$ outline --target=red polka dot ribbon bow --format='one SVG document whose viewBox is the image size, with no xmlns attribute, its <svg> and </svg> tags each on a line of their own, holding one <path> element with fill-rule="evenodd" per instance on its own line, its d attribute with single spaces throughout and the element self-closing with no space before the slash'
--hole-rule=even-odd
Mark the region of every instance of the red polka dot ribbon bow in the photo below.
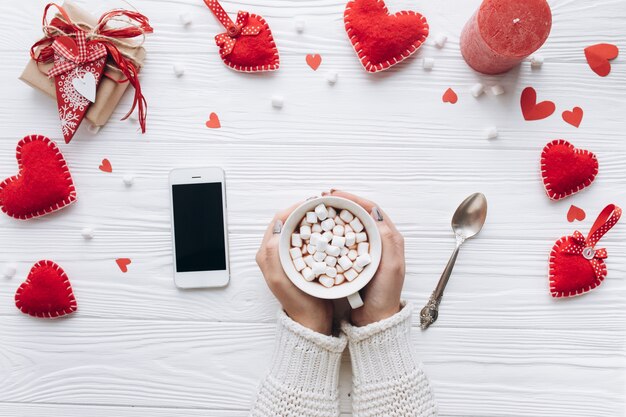
<svg viewBox="0 0 626 417">
<path fill-rule="evenodd" d="M 596 287 L 603 281 L 607 274 L 607 269 L 604 260 L 608 257 L 606 249 L 594 249 L 597 242 L 619 221 L 623 209 L 611 203 L 599 215 L 586 238 L 581 232 L 576 231 L 570 236 L 562 237 L 553 247 L 550 257 L 550 290 L 553 297 L 566 297 L 582 294 Z"/>
<path fill-rule="evenodd" d="M 72 70 L 81 65 L 90 62 L 98 60 L 107 56 L 107 50 L 103 44 L 96 42 L 91 42 L 87 45 L 86 34 L 82 31 L 77 31 L 74 39 L 68 36 L 64 36 L 56 38 L 51 46 L 54 52 L 54 65 L 47 73 L 48 77 L 54 77 Z"/>
<path fill-rule="evenodd" d="M 278 69 L 279 65 L 278 52 L 269 26 L 262 17 L 245 11 L 239 11 L 234 23 L 217 0 L 204 0 L 204 2 L 227 31 L 215 36 L 215 42 L 220 48 L 220 55 L 225 64 L 236 70 L 249 72 L 260 71 L 269 71 Z"/>
</svg>

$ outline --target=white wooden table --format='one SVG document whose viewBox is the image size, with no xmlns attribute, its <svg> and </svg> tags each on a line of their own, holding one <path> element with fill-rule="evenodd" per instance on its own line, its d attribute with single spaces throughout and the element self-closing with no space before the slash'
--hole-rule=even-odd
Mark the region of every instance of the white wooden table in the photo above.
<svg viewBox="0 0 626 417">
<path fill-rule="evenodd" d="M 28 47 L 38 38 L 44 0 L 0 4 L 1 91 L 0 178 L 15 173 L 15 144 L 25 134 L 42 133 L 56 140 L 69 163 L 78 189 L 79 203 L 54 215 L 22 223 L 0 215 L 0 263 L 17 262 L 19 271 L 15 278 L 0 280 L 0 416 L 244 417 L 272 352 L 276 303 L 253 260 L 265 226 L 276 210 L 333 186 L 373 198 L 389 213 L 406 237 L 408 271 L 404 296 L 421 307 L 433 289 L 455 243 L 448 223 L 457 204 L 472 192 L 483 191 L 490 202 L 488 221 L 481 235 L 463 248 L 446 294 L 438 323 L 424 333 L 415 328 L 415 347 L 434 385 L 442 416 L 515 416 L 612 417 L 624 415 L 626 392 L 626 227 L 621 223 L 601 241 L 609 251 L 609 277 L 599 289 L 580 298 L 556 302 L 548 294 L 547 259 L 553 241 L 577 228 L 586 233 L 600 210 L 608 203 L 626 204 L 625 67 L 618 57 L 608 78 L 599 78 L 585 63 L 583 47 L 608 41 L 626 50 L 626 3 L 622 0 L 553 0 L 554 31 L 541 52 L 546 60 L 542 69 L 532 71 L 528 63 L 501 77 L 483 77 L 471 71 L 459 55 L 459 33 L 480 0 L 429 1 L 388 0 L 391 10 L 411 8 L 427 15 L 433 36 L 445 32 L 450 39 L 442 51 L 429 44 L 399 68 L 377 75 L 367 74 L 360 66 L 342 27 L 343 0 L 305 0 L 224 1 L 225 8 L 234 14 L 240 8 L 262 14 L 271 24 L 281 55 L 281 69 L 272 75 L 237 74 L 221 64 L 213 38 L 221 27 L 200 0 L 133 0 L 133 6 L 150 17 L 156 32 L 147 40 L 148 58 L 141 80 L 149 103 L 148 133 L 140 135 L 135 122 L 119 122 L 131 102 L 128 94 L 107 126 L 94 136 L 84 126 L 69 146 L 62 143 L 54 101 L 16 80 L 28 58 Z M 173 284 L 167 173 L 173 167 L 220 165 L 227 171 L 232 275 L 229 287 L 220 290 L 178 291 Z M 46 258 L 56 261 L 69 273 L 80 309 L 73 317 L 52 322 L 23 316 L 14 306 L 13 294 L 35 261 Z M 598 154 L 601 168 L 595 184 L 579 195 L 554 204 L 544 194 L 538 170 L 540 149 L 553 138 L 565 138 Z M 522 88 L 534 85 L 540 98 L 556 101 L 557 113 L 545 121 L 523 122 L 518 102 Z M 473 99 L 468 89 L 476 82 L 504 85 L 507 94 Z M 350 415 L 350 363 L 345 355 L 341 375 L 341 409 Z M 579 130 L 563 122 L 560 112 L 581 105 L 586 114 Z M 587 210 L 585 223 L 568 224 L 565 214 L 572 203 Z M 324 62 L 315 73 L 305 64 L 306 53 L 321 53 Z M 450 86 L 460 95 L 457 105 L 442 104 L 441 95 Z M 220 116 L 222 129 L 206 129 L 205 122 L 212 111 Z M 113 260 L 121 256 L 133 259 L 127 274 L 121 273 Z M 193 15 L 193 24 L 187 30 L 179 23 L 178 14 L 187 11 Z M 486 141 L 483 131 L 496 125 L 501 135 L 496 141 Z M 80 1 L 99 14 L 109 7 L 104 2 Z M 273 109 L 269 99 L 277 94 L 286 98 L 283 110 Z M 97 168 L 102 158 L 111 159 L 113 174 L 105 174 Z M 176 79 L 171 68 L 176 61 L 185 64 L 185 76 Z M 84 226 L 94 227 L 95 239 L 86 242 L 80 235 Z M 306 20 L 306 31 L 299 35 L 293 27 L 297 16 Z M 334 87 L 325 82 L 327 71 L 336 71 L 340 78 Z M 422 70 L 423 57 L 435 57 L 435 69 Z M 126 189 L 121 177 L 133 172 L 136 184 Z M 312 155 L 323 161 L 323 170 L 310 165 Z"/>
</svg>

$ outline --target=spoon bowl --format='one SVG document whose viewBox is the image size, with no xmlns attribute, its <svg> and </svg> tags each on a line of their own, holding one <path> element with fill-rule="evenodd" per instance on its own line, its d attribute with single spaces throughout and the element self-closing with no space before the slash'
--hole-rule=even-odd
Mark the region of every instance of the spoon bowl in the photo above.
<svg viewBox="0 0 626 417">
<path fill-rule="evenodd" d="M 483 193 L 474 193 L 465 199 L 456 210 L 452 218 L 451 225 L 455 234 L 464 240 L 468 239 L 478 234 L 481 230 L 485 222 L 487 213 L 487 200 Z"/>
</svg>

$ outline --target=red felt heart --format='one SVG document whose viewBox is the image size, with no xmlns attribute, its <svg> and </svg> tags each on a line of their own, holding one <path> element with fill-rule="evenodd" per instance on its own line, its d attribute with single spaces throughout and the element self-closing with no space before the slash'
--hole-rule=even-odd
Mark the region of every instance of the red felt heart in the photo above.
<svg viewBox="0 0 626 417">
<path fill-rule="evenodd" d="M 590 261 L 582 256 L 563 252 L 562 249 L 572 243 L 572 237 L 566 236 L 558 240 L 553 247 L 551 251 L 549 260 L 550 266 L 549 278 L 551 295 L 556 298 L 580 295 L 589 291 L 595 288 L 602 283 L 607 274 L 606 265 L 602 259 L 596 259 L 596 269 Z"/>
<path fill-rule="evenodd" d="M 578 107 L 574 107 L 571 111 L 567 110 L 562 113 L 562 117 L 564 121 L 568 123 L 577 128 L 579 127 L 582 121 L 583 115 L 584 113 L 582 108 Z"/>
<path fill-rule="evenodd" d="M 38 261 L 32 268 L 26 280 L 18 288 L 15 294 L 15 301 L 16 307 L 24 313 L 35 317 L 48 318 L 57 318 L 72 313 L 77 310 L 77 303 L 73 293 L 71 285 L 67 276 L 63 270 L 54 262 L 46 260 Z"/>
<path fill-rule="evenodd" d="M 534 88 L 528 87 L 523 90 L 521 97 L 521 107 L 524 119 L 528 121 L 539 120 L 546 118 L 553 114 L 556 108 L 555 104 L 550 101 L 544 101 L 537 104 L 537 94 Z"/>
<path fill-rule="evenodd" d="M 413 11 L 403 11 L 390 15 L 383 0 L 351 0 L 347 4 L 344 14 L 345 29 L 356 52 L 364 68 L 371 73 L 385 70 L 409 57 L 422 45 L 429 33 L 429 27 L 425 17 Z"/>
<path fill-rule="evenodd" d="M 205 125 L 209 128 L 220 128 L 221 124 L 218 116 L 216 113 L 212 112 L 210 115 L 209 120 L 206 121 Z"/>
<path fill-rule="evenodd" d="M 584 49 L 586 59 L 591 69 L 597 74 L 602 77 L 607 76 L 611 70 L 611 63 L 608 61 L 615 59 L 619 53 L 618 47 L 612 44 L 603 43 L 590 46 Z"/>
<path fill-rule="evenodd" d="M 541 155 L 541 169 L 544 187 L 548 196 L 554 200 L 559 200 L 580 191 L 591 184 L 594 180 L 598 172 L 599 165 L 596 156 L 591 152 L 586 150 L 578 149 L 568 142 L 561 139 L 550 141 L 544 148 Z"/>
<path fill-rule="evenodd" d="M 64 159 L 56 144 L 48 138 L 41 135 L 29 135 L 18 142 L 16 156 L 19 171 L 17 175 L 6 179 L 0 184 L 0 209 L 10 216 L 19 219 L 28 219 L 44 215 L 59 210 L 76 201 L 76 193 L 71 175 Z"/>
<path fill-rule="evenodd" d="M 229 54 L 223 55 L 224 46 L 220 46 L 220 55 L 224 63 L 228 66 L 238 71 L 246 72 L 269 71 L 277 70 L 279 67 L 279 54 L 270 28 L 264 18 L 255 14 L 249 14 L 248 26 L 261 26 L 261 30 L 257 35 L 251 36 L 236 36 L 233 49 Z"/>
</svg>

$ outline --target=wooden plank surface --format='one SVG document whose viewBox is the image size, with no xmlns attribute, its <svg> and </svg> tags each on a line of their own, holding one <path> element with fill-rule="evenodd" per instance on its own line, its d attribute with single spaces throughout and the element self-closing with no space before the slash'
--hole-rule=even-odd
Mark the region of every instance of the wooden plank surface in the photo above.
<svg viewBox="0 0 626 417">
<path fill-rule="evenodd" d="M 551 0 L 555 28 L 541 52 L 547 62 L 537 71 L 526 64 L 504 76 L 481 76 L 469 70 L 459 55 L 459 30 L 481 1 L 387 0 L 391 10 L 416 9 L 428 17 L 433 36 L 446 32 L 449 41 L 443 50 L 426 44 L 417 55 L 391 71 L 372 76 L 361 69 L 341 26 L 344 0 L 272 0 L 222 2 L 228 11 L 243 9 L 260 13 L 269 21 L 281 52 L 281 69 L 275 74 L 248 75 L 231 72 L 219 60 L 213 38 L 220 28 L 200 0 L 133 0 L 132 5 L 149 16 L 156 32 L 147 39 L 148 58 L 140 79 L 149 103 L 148 133 L 141 135 L 135 122 L 119 122 L 131 102 L 128 94 L 104 129 L 93 135 L 84 126 L 70 145 L 62 144 L 54 102 L 16 80 L 28 58 L 27 50 L 40 34 L 40 16 L 46 1 L 38 0 L 19 4 L 1 3 L 0 14 L 11 17 L 1 29 L 0 179 L 15 173 L 14 147 L 18 139 L 29 133 L 44 133 L 57 141 L 69 163 L 78 191 L 79 203 L 57 214 L 24 223 L 0 216 L 0 263 L 17 262 L 18 276 L 0 280 L 0 416 L 244 416 L 271 355 L 276 304 L 253 261 L 264 227 L 276 210 L 332 187 L 350 190 L 375 200 L 388 212 L 406 237 L 408 271 L 404 296 L 421 307 L 430 294 L 454 245 L 448 221 L 457 204 L 468 194 L 482 190 L 490 202 L 488 221 L 480 237 L 464 246 L 435 326 L 426 332 L 414 330 L 415 346 L 433 383 L 442 416 L 524 416 L 613 417 L 626 415 L 626 229 L 619 224 L 601 242 L 608 250 L 609 277 L 597 291 L 574 300 L 552 300 L 547 291 L 547 257 L 554 240 L 576 229 L 586 232 L 599 211 L 608 203 L 626 204 L 625 67 L 618 57 L 608 78 L 597 77 L 585 64 L 583 48 L 591 44 L 608 41 L 626 49 L 626 3 L 622 0 Z M 227 289 L 179 292 L 173 285 L 167 175 L 171 168 L 214 164 L 226 169 L 232 279 Z M 24 317 L 13 305 L 13 294 L 32 264 L 43 257 L 55 260 L 67 270 L 78 298 L 79 312 L 66 320 L 46 322 Z M 538 171 L 539 153 L 546 141 L 561 137 L 598 154 L 601 175 L 587 191 L 561 202 L 550 202 L 543 192 Z M 525 123 L 518 106 L 522 88 L 531 85 L 558 107 L 550 119 Z M 350 414 L 350 363 L 345 355 L 341 375 L 341 407 L 345 417 Z M 476 82 L 504 85 L 507 94 L 473 99 L 468 89 Z M 561 121 L 560 112 L 581 105 L 586 112 L 579 130 Z M 587 210 L 586 222 L 572 225 L 564 218 L 571 203 Z M 316 73 L 305 65 L 306 53 L 321 53 L 324 62 Z M 446 88 L 455 88 L 460 100 L 454 107 L 440 102 Z M 203 126 L 210 112 L 218 113 L 223 128 L 212 131 Z M 129 256 L 133 261 L 127 274 L 121 274 L 113 259 Z M 94 227 L 96 238 L 86 243 L 79 233 L 84 226 Z M 177 19 L 180 12 L 192 13 L 192 26 L 184 29 Z M 97 169 L 102 158 L 111 159 L 113 174 L 105 174 Z M 483 131 L 497 125 L 501 137 L 487 142 Z M 272 109 L 270 99 L 278 94 L 286 99 L 283 110 Z M 186 75 L 176 79 L 171 68 L 176 61 L 185 65 Z M 112 5 L 79 1 L 99 14 Z M 297 34 L 293 25 L 298 16 L 306 21 L 305 33 Z M 422 70 L 422 58 L 435 57 L 435 69 Z M 324 80 L 330 70 L 340 75 L 335 87 Z M 121 178 L 134 173 L 135 185 L 126 189 Z M 322 169 L 310 163 L 312 157 L 324 162 Z"/>
</svg>

